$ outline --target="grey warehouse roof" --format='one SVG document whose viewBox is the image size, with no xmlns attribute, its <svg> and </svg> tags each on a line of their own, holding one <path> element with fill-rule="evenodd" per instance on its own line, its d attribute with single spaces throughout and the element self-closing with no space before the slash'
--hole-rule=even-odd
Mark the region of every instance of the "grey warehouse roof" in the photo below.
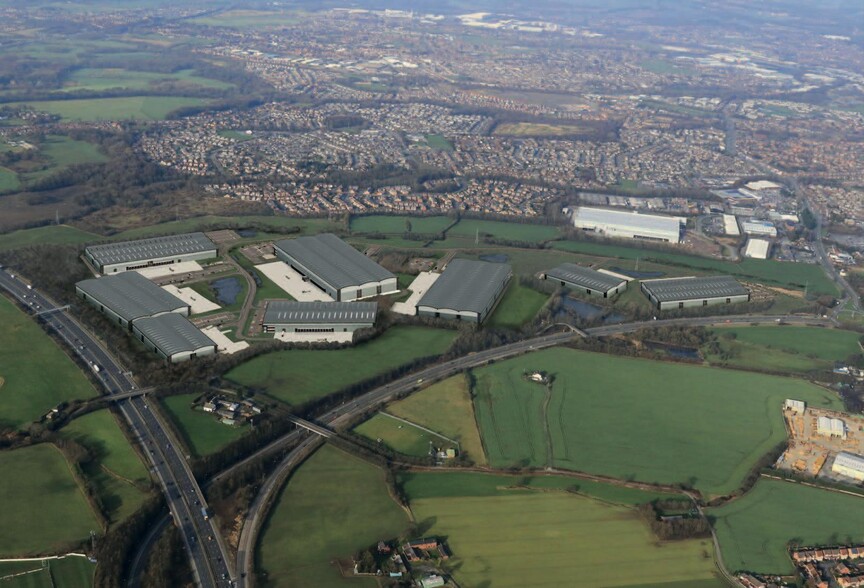
<svg viewBox="0 0 864 588">
<path fill-rule="evenodd" d="M 479 313 L 486 309 L 490 300 L 511 274 L 511 267 L 507 264 L 459 259 L 453 259 L 447 266 L 445 270 L 416 305 L 462 311 L 471 311 Z"/>
<path fill-rule="evenodd" d="M 203 252 L 216 249 L 216 245 L 202 232 L 191 233 L 151 238 L 139 240 L 90 246 L 86 248 L 87 253 L 100 265 L 108 265 L 169 257 L 178 255 Z"/>
<path fill-rule="evenodd" d="M 179 314 L 170 313 L 154 317 L 142 318 L 134 323 L 134 328 L 142 334 L 164 353 L 169 357 L 179 353 L 192 352 L 205 347 L 212 347 L 216 344 L 205 335 L 188 320 Z"/>
<path fill-rule="evenodd" d="M 277 249 L 296 259 L 317 276 L 332 287 L 337 289 L 395 278 L 393 274 L 336 236 L 330 233 L 278 241 L 274 244 Z"/>
<path fill-rule="evenodd" d="M 834 465 L 845 467 L 859 471 L 864 472 L 864 457 L 846 452 L 839 452 L 835 458 Z"/>
<path fill-rule="evenodd" d="M 730 276 L 713 276 L 711 277 L 695 277 L 649 280 L 643 281 L 641 286 L 661 302 L 697 299 L 730 297 L 749 294 L 748 290 Z"/>
<path fill-rule="evenodd" d="M 189 305 L 153 283 L 136 272 L 125 272 L 118 274 L 105 276 L 101 278 L 84 280 L 77 283 L 76 287 L 128 322 L 142 317 L 146 317 L 165 312 L 171 312 Z"/>
<path fill-rule="evenodd" d="M 567 282 L 573 283 L 579 286 L 605 292 L 610 290 L 627 281 L 626 280 L 616 277 L 585 267 L 570 263 L 564 263 L 545 273 L 548 277 Z"/>
<path fill-rule="evenodd" d="M 306 302 L 284 301 L 272 301 L 267 306 L 264 317 L 264 324 L 322 324 L 345 323 L 374 323 L 377 312 L 377 302 Z"/>
</svg>

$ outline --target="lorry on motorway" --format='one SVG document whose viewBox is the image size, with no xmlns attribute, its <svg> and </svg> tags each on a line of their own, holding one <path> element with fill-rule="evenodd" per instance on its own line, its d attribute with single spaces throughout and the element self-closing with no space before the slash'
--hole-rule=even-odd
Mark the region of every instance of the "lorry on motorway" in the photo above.
<svg viewBox="0 0 864 588">
<path fill-rule="evenodd" d="M 201 512 L 204 519 L 204 520 L 208 520 L 212 513 L 208 507 L 203 507 L 202 505 Z"/>
<path fill-rule="evenodd" d="M 99 373 L 101 370 L 101 368 L 98 364 L 94 363 L 91 365 L 92 369 L 95 373 Z"/>
</svg>

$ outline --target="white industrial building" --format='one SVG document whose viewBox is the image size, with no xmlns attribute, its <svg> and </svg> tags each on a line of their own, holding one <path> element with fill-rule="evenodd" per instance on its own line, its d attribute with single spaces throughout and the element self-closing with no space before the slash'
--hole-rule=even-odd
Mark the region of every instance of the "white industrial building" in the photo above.
<svg viewBox="0 0 864 588">
<path fill-rule="evenodd" d="M 750 219 L 752 220 L 742 221 L 741 228 L 744 233 L 750 235 L 757 235 L 773 237 L 777 237 L 777 230 L 773 223 L 769 221 L 756 220 Z"/>
<path fill-rule="evenodd" d="M 373 327 L 377 316 L 377 302 L 319 302 L 271 301 L 267 305 L 263 321 L 263 331 L 270 333 L 284 332 L 297 333 L 322 333 L 353 332 L 359 329 Z"/>
<path fill-rule="evenodd" d="M 817 419 L 817 433 L 825 436 L 834 437 L 845 439 L 847 430 L 845 423 L 842 419 L 824 416 L 819 416 Z"/>
<path fill-rule="evenodd" d="M 724 230 L 725 234 L 731 236 L 740 236 L 740 231 L 738 225 L 737 220 L 735 216 L 731 214 L 723 214 Z"/>
<path fill-rule="evenodd" d="M 575 208 L 572 212 L 572 220 L 575 227 L 589 232 L 593 232 L 606 237 L 639 239 L 675 243 L 679 243 L 681 236 L 681 219 L 667 216 L 644 214 L 634 212 L 585 207 Z"/>
<path fill-rule="evenodd" d="M 748 241 L 744 251 L 744 256 L 749 258 L 760 259 L 768 259 L 770 253 L 771 243 L 770 241 L 764 239 L 750 238 Z"/>
<path fill-rule="evenodd" d="M 642 280 L 641 285 L 641 290 L 657 310 L 680 309 L 710 305 L 746 302 L 750 300 L 750 291 L 730 276 L 712 276 L 710 277 L 690 277 Z"/>
<path fill-rule="evenodd" d="M 578 292 L 593 296 L 608 298 L 626 290 L 628 280 L 619 276 L 570 263 L 564 263 L 542 274 L 543 279 L 557 283 L 561 286 L 570 288 Z"/>
<path fill-rule="evenodd" d="M 173 264 L 183 262 L 209 259 L 217 256 L 217 247 L 203 232 L 192 233 L 150 238 L 140 240 L 89 246 L 85 248 L 84 256 L 100 274 L 113 274 L 133 270 Z"/>
<path fill-rule="evenodd" d="M 289 265 L 336 301 L 352 301 L 398 291 L 396 276 L 359 251 L 333 234 L 321 234 L 293 239 L 280 240 L 274 244 L 274 251 L 278 258 Z"/>
<path fill-rule="evenodd" d="M 147 349 L 162 358 L 172 363 L 177 363 L 197 358 L 215 355 L 217 351 L 217 344 L 180 314 L 169 313 L 157 316 L 139 319 L 133 322 L 133 335 L 141 341 Z"/>
<path fill-rule="evenodd" d="M 806 404 L 804 401 L 792 399 L 786 399 L 784 402 L 783 409 L 800 414 L 804 414 L 806 408 Z"/>
<path fill-rule="evenodd" d="M 840 452 L 836 456 L 832 465 L 832 472 L 860 481 L 864 481 L 864 457 L 846 452 Z"/>
<path fill-rule="evenodd" d="M 447 266 L 444 271 L 417 303 L 417 315 L 430 317 L 452 319 L 480 323 L 487 318 L 504 292 L 512 274 L 509 264 L 459 259 L 453 259 Z"/>
<path fill-rule="evenodd" d="M 141 318 L 152 317 L 167 313 L 176 313 L 182 316 L 188 316 L 191 311 L 190 305 L 151 282 L 136 272 L 125 272 L 120 274 L 85 280 L 76 283 L 76 294 L 121 326 L 131 330 L 133 322 Z"/>
</svg>

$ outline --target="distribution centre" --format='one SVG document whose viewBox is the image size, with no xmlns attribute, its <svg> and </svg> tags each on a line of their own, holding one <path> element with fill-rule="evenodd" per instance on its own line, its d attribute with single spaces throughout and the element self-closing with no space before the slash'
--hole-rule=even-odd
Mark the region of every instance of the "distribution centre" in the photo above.
<svg viewBox="0 0 864 588">
<path fill-rule="evenodd" d="M 709 277 L 689 277 L 645 280 L 641 281 L 641 290 L 658 310 L 679 309 L 701 306 L 746 302 L 750 300 L 750 291 L 730 276 L 711 276 Z"/>
<path fill-rule="evenodd" d="M 416 314 L 422 316 L 463 320 L 480 323 L 488 316 L 503 293 L 512 275 L 511 267 L 507 264 L 459 259 L 454 259 L 448 263 L 444 271 L 417 303 Z"/>
<path fill-rule="evenodd" d="M 578 207 L 572 211 L 572 221 L 576 228 L 610 237 L 627 238 L 678 243 L 681 235 L 681 220 L 675 217 L 644 214 L 634 212 L 585 207 Z"/>
<path fill-rule="evenodd" d="M 319 333 L 352 332 L 362 328 L 371 328 L 375 324 L 378 306 L 376 302 L 316 302 L 270 301 L 267 305 L 263 320 L 263 331 L 270 333 L 280 332 L 301 333 Z"/>
<path fill-rule="evenodd" d="M 568 287 L 593 296 L 601 296 L 605 298 L 612 296 L 624 291 L 627 286 L 627 280 L 618 276 L 570 263 L 564 263 L 543 274 L 543 279 L 559 282 L 562 287 Z"/>
<path fill-rule="evenodd" d="M 87 246 L 84 254 L 87 259 L 100 274 L 111 274 L 155 266 L 168 265 L 185 261 L 193 261 L 213 258 L 217 256 L 217 247 L 203 232 L 191 233 L 151 238 L 139 240 Z"/>
</svg>

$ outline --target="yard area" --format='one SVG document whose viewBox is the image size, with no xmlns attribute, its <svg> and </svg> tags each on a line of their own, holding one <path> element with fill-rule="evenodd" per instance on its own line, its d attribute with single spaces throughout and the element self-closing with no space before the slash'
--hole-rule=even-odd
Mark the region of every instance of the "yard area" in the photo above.
<svg viewBox="0 0 864 588">
<path fill-rule="evenodd" d="M 493 364 L 476 370 L 475 408 L 489 463 L 495 467 L 526 466 L 554 466 L 624 479 L 671 484 L 685 482 L 710 495 L 733 491 L 756 461 L 786 437 L 781 411 L 784 398 L 799 398 L 814 406 L 843 409 L 836 394 L 800 380 L 705 367 L 627 358 L 556 348 Z M 554 377 L 553 389 L 527 381 L 522 374 L 534 370 L 543 370 Z"/>
</svg>

